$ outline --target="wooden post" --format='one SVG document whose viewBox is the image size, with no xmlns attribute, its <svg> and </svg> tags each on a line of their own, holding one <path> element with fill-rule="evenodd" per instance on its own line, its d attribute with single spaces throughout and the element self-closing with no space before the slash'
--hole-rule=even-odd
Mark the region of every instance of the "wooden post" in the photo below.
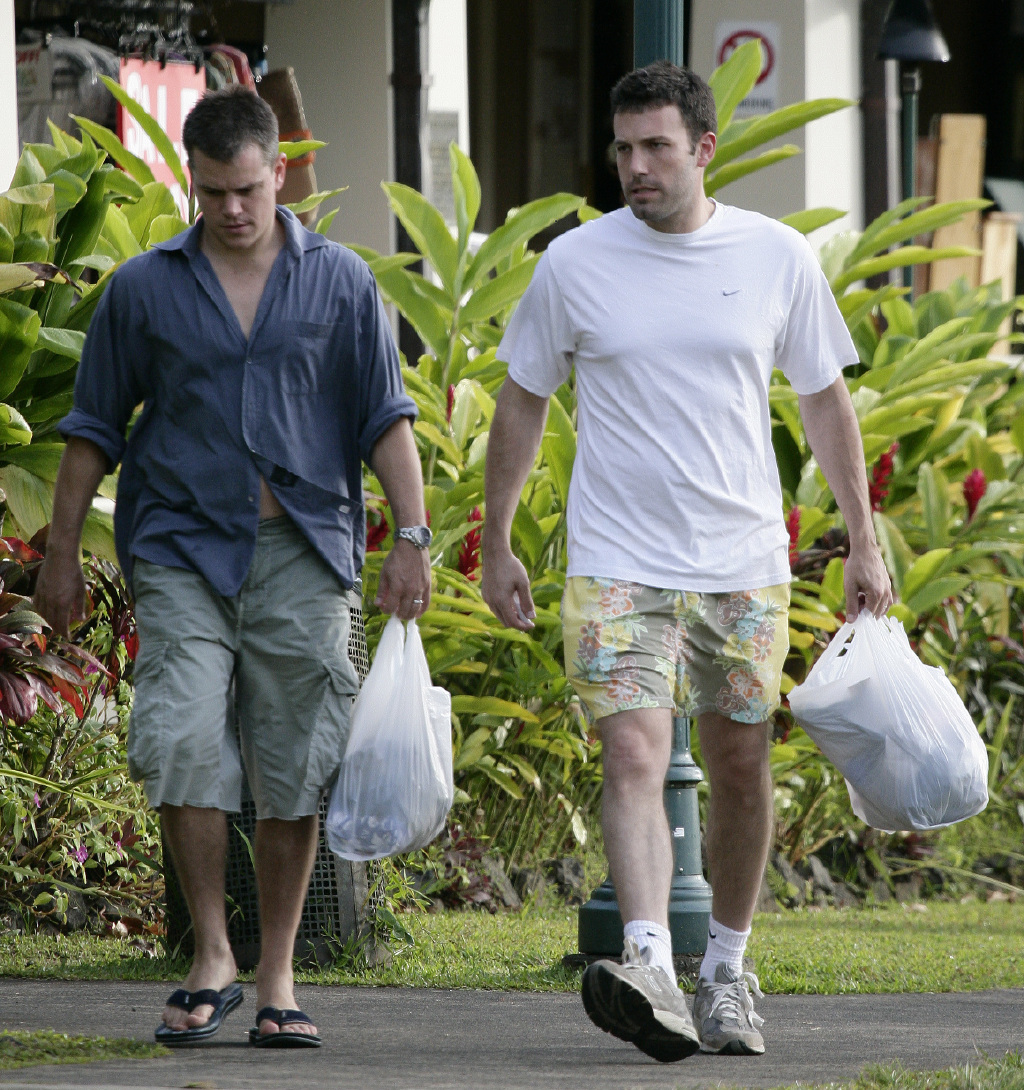
<svg viewBox="0 0 1024 1090">
<path fill-rule="evenodd" d="M 986 130 L 986 119 L 983 115 L 945 114 L 940 118 L 935 195 L 936 203 L 980 197 L 982 192 Z M 945 289 L 960 277 L 965 277 L 970 288 L 980 285 L 981 257 L 965 257 L 934 262 L 931 267 L 930 286 L 932 290 Z M 981 248 L 981 220 L 979 211 L 966 214 L 959 222 L 935 230 L 933 248 L 938 249 L 950 246 Z"/>
<path fill-rule="evenodd" d="M 1017 250 L 1018 244 L 1018 225 L 1023 217 L 1017 214 L 995 211 L 987 214 L 982 225 L 982 249 L 980 283 L 987 284 L 995 280 L 1001 281 L 1001 296 L 1004 302 L 1010 300 L 1015 295 Z M 996 343 L 989 354 L 993 356 L 1010 355 L 1010 343 L 1004 339 Z M 999 329 L 1004 338 L 1009 335 L 1012 325 L 1012 316 L 1006 318 Z"/>
</svg>

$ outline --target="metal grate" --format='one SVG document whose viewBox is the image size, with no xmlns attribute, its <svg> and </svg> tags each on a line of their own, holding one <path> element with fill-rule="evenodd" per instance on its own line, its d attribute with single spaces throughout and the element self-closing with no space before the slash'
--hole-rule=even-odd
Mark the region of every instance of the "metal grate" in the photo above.
<svg viewBox="0 0 1024 1090">
<path fill-rule="evenodd" d="M 326 795 L 320 805 L 320 837 L 295 947 L 296 956 L 325 965 L 333 960 L 333 949 L 361 927 L 368 914 L 376 910 L 384 896 L 383 877 L 379 864 L 360 864 L 338 859 L 329 849 L 324 833 L 328 802 Z M 255 837 L 256 811 L 247 783 L 243 777 L 241 812 L 228 815 L 229 834 L 225 882 L 228 902 L 228 934 L 239 968 L 253 968 L 258 961 L 260 941 L 258 899 L 250 849 Z M 190 957 L 194 951 L 190 917 L 173 867 L 167 866 L 170 856 L 164 841 L 167 939 L 171 949 Z M 350 629 L 348 653 L 362 683 L 370 668 L 363 620 L 361 584 L 358 580 L 350 595 Z M 368 878 L 374 887 L 372 895 L 368 889 Z"/>
</svg>

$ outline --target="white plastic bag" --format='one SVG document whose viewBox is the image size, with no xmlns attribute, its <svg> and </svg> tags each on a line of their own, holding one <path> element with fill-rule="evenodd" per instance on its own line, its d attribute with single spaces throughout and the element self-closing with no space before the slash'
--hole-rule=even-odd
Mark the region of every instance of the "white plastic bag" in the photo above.
<svg viewBox="0 0 1024 1090">
<path fill-rule="evenodd" d="M 941 670 L 924 665 L 914 654 L 901 623 L 891 618 L 877 619 L 866 610 L 853 623 L 843 624 L 804 682 L 789 693 L 789 704 L 794 716 L 823 753 L 845 777 L 854 813 L 869 825 L 884 831 L 936 829 L 976 815 L 987 805 L 988 760 L 985 745 L 955 689 Z"/>
<path fill-rule="evenodd" d="M 441 832 L 454 798 L 451 734 L 451 697 L 445 689 L 432 686 L 417 624 L 411 620 L 404 633 L 401 620 L 393 616 L 385 626 L 370 671 L 354 703 L 349 741 L 332 795 L 326 822 L 328 845 L 342 858 L 360 861 L 404 853 L 425 846 Z"/>
</svg>

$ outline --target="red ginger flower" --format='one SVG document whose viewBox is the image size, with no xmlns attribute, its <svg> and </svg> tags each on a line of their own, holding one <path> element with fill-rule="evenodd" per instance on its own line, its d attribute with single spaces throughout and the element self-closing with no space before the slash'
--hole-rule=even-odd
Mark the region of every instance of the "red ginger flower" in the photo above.
<svg viewBox="0 0 1024 1090">
<path fill-rule="evenodd" d="M 790 510 L 786 523 L 789 534 L 790 543 L 789 548 L 789 561 L 792 569 L 798 558 L 797 543 L 799 538 L 800 528 L 800 511 L 798 507 L 794 505 Z"/>
<path fill-rule="evenodd" d="M 475 580 L 476 572 L 480 565 L 481 531 L 475 528 L 467 532 L 459 552 L 457 565 L 459 572 L 469 579 Z M 474 507 L 469 514 L 469 521 L 477 523 L 482 522 L 482 515 L 479 507 Z"/>
<path fill-rule="evenodd" d="M 963 492 L 968 512 L 968 521 L 972 520 L 978 506 L 987 489 L 987 481 L 984 473 L 979 467 L 967 474 L 963 482 Z"/>
<path fill-rule="evenodd" d="M 881 455 L 873 468 L 872 477 L 869 483 L 869 494 L 872 510 L 877 511 L 881 509 L 883 502 L 889 493 L 888 485 L 892 475 L 894 466 L 893 457 L 899 448 L 899 443 L 894 443 L 889 450 Z"/>
<path fill-rule="evenodd" d="M 374 523 L 370 521 L 368 512 L 366 532 L 366 552 L 379 551 L 390 530 L 383 508 L 377 512 L 378 522 Z M 387 507 L 387 500 L 382 503 Z"/>
</svg>

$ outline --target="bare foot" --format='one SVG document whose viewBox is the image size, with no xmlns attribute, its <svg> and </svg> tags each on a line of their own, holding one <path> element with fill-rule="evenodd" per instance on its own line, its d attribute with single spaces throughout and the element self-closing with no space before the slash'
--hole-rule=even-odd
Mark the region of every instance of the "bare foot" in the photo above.
<svg viewBox="0 0 1024 1090">
<path fill-rule="evenodd" d="M 196 955 L 191 970 L 183 986 L 186 991 L 194 992 L 209 988 L 219 991 L 231 984 L 237 976 L 237 966 L 229 946 L 223 950 L 203 957 Z M 190 1013 L 178 1007 L 166 1006 L 163 1012 L 163 1022 L 172 1030 L 183 1030 L 204 1025 L 213 1013 L 213 1007 L 207 1003 L 198 1006 Z"/>
<path fill-rule="evenodd" d="M 270 1006 L 282 1009 L 299 1009 L 294 994 L 293 980 L 290 971 L 285 975 L 263 974 L 258 968 L 256 974 L 257 998 L 258 1010 Z M 281 1027 L 269 1019 L 263 1019 L 257 1028 L 262 1036 L 280 1032 L 313 1035 L 317 1033 L 316 1026 L 306 1023 L 292 1023 Z"/>
</svg>

